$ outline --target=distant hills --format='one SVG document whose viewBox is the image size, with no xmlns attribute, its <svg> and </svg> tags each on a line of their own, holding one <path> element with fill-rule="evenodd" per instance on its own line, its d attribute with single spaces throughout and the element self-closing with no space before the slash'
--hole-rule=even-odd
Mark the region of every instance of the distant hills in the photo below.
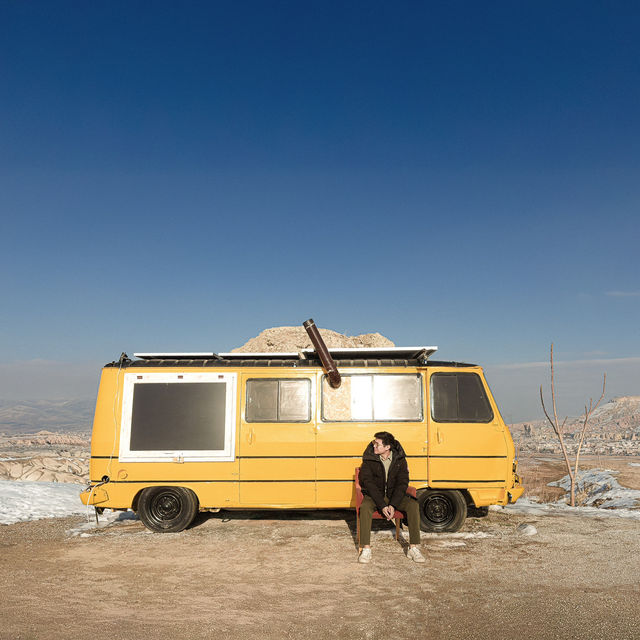
<svg viewBox="0 0 640 640">
<path fill-rule="evenodd" d="M 95 399 L 73 399 L 71 400 L 24 400 L 18 401 L 0 400 L 0 432 L 9 435 L 19 433 L 35 433 L 42 430 L 54 432 L 91 433 L 95 403 Z"/>
<path fill-rule="evenodd" d="M 589 421 L 587 429 L 590 434 L 597 434 L 604 439 L 616 439 L 618 435 L 636 433 L 640 436 L 640 396 L 625 396 L 615 398 L 598 407 L 593 413 Z M 552 431 L 548 421 L 546 420 L 529 421 L 510 425 L 510 429 L 515 436 L 528 429 L 535 431 Z M 581 428 L 584 417 L 568 417 L 565 429 L 565 433 L 571 433 Z M 564 415 L 558 415 L 560 423 L 564 420 Z"/>
</svg>

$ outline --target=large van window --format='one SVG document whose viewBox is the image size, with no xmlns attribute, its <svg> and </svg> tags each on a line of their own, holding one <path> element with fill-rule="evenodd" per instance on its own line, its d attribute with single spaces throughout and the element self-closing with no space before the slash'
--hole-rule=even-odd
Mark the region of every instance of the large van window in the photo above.
<svg viewBox="0 0 640 640">
<path fill-rule="evenodd" d="M 423 417 L 421 376 L 417 374 L 406 375 L 402 374 L 379 375 L 342 375 L 342 381 L 339 389 L 334 389 L 329 385 L 327 377 L 323 377 L 322 398 L 322 418 L 326 421 L 421 421 Z"/>
<path fill-rule="evenodd" d="M 493 418 L 493 413 L 481 379 L 476 373 L 436 373 L 431 376 L 431 412 L 434 420 L 440 422 L 490 422 Z"/>
<path fill-rule="evenodd" d="M 233 460 L 235 440 L 235 400 L 236 374 L 140 372 L 125 374 L 120 439 L 120 460 L 136 462 L 175 460 L 214 461 Z"/>
<path fill-rule="evenodd" d="M 311 390 L 311 381 L 307 379 L 249 379 L 246 385 L 246 422 L 308 422 L 311 418 L 310 394 Z"/>
<path fill-rule="evenodd" d="M 137 384 L 134 389 L 131 425 L 130 448 L 136 451 L 169 450 L 218 450 L 224 448 L 226 403 L 225 385 L 210 383 L 154 383 L 150 384 Z"/>
</svg>

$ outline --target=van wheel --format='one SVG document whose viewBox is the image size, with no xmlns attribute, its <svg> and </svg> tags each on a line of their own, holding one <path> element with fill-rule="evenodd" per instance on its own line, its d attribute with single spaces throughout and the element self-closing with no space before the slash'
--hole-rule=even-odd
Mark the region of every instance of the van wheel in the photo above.
<svg viewBox="0 0 640 640">
<path fill-rule="evenodd" d="M 467 506 L 465 498 L 459 490 L 425 490 L 418 495 L 418 500 L 420 511 L 420 518 L 421 530 L 429 532 L 455 532 L 461 528 L 467 516 Z"/>
<path fill-rule="evenodd" d="M 181 487 L 150 487 L 143 490 L 138 501 L 138 514 L 140 519 L 147 528 L 156 532 L 177 532 L 181 531 L 191 524 L 198 511 L 198 499 L 192 490 Z"/>
</svg>

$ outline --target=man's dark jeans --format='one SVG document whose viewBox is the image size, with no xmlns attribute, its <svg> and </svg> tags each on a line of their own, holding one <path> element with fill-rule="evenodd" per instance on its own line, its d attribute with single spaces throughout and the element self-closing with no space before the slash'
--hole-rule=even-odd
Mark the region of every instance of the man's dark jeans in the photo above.
<svg viewBox="0 0 640 640">
<path fill-rule="evenodd" d="M 399 506 L 399 510 L 406 513 L 408 523 L 410 539 L 410 544 L 415 545 L 420 544 L 420 523 L 419 508 L 417 500 L 411 496 L 405 495 Z M 370 539 L 372 520 L 372 516 L 376 509 L 376 505 L 370 496 L 364 495 L 360 510 L 360 546 L 370 545 Z M 386 498 L 384 502 L 389 502 Z"/>
</svg>

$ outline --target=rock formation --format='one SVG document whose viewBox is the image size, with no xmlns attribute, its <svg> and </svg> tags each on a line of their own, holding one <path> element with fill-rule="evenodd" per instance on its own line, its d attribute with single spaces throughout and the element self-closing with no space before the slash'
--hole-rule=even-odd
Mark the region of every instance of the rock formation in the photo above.
<svg viewBox="0 0 640 640">
<path fill-rule="evenodd" d="M 53 455 L 41 455 L 32 457 L 0 459 L 0 478 L 11 480 L 27 481 L 60 482 L 83 484 L 87 482 L 89 470 L 89 461 L 88 457 L 83 458 L 70 455 L 64 456 L 59 456 Z"/>
<path fill-rule="evenodd" d="M 313 348 L 305 329 L 301 326 L 267 328 L 240 347 L 233 349 L 232 352 L 295 352 L 307 348 Z M 328 329 L 318 329 L 328 348 L 389 347 L 395 346 L 393 342 L 379 333 L 362 334 L 355 336 L 347 336 Z"/>
</svg>

